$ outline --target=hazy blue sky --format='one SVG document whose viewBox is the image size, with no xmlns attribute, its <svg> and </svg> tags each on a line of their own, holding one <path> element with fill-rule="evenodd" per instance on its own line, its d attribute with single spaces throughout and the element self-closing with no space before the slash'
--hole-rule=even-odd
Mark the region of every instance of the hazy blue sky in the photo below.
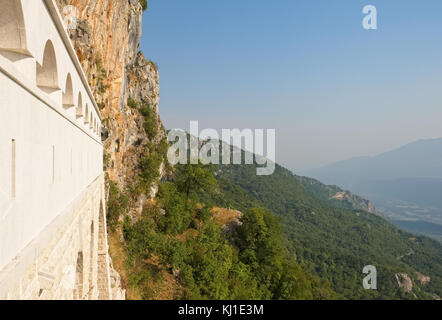
<svg viewBox="0 0 442 320">
<path fill-rule="evenodd" d="M 275 128 L 277 137 L 276 161 L 292 169 L 313 167 L 355 156 L 376 154 L 420 138 L 442 137 L 442 0 L 271 0 L 149 0 L 149 10 L 145 13 L 141 50 L 159 65 L 161 93 L 160 114 L 167 128 L 188 129 L 190 120 L 199 120 L 201 128 Z M 367 31 L 362 28 L 362 8 L 369 4 L 376 5 L 378 12 L 378 31 Z"/>
</svg>

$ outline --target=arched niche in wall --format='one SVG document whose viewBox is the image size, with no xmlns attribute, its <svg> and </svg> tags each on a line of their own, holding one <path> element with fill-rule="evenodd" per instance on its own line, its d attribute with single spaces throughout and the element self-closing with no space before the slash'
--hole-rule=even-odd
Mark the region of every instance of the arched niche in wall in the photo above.
<svg viewBox="0 0 442 320">
<path fill-rule="evenodd" d="M 90 249 L 89 276 L 89 297 L 91 300 L 92 296 L 93 281 L 94 267 L 95 263 L 94 262 L 94 252 L 95 236 L 94 238 L 95 231 L 94 226 L 94 222 L 92 219 L 91 223 L 90 232 Z"/>
<path fill-rule="evenodd" d="M 55 90 L 59 90 L 58 77 L 57 64 L 55 50 L 51 40 L 48 40 L 45 46 L 42 64 L 41 66 L 37 61 L 37 86 L 43 88 L 47 88 Z"/>
<path fill-rule="evenodd" d="M 86 106 L 84 118 L 84 124 L 88 124 L 89 122 L 89 113 L 88 104 L 86 104 Z"/>
<path fill-rule="evenodd" d="M 106 226 L 105 213 L 104 209 L 103 202 L 100 202 L 99 216 L 98 223 L 98 273 L 98 300 L 105 300 L 109 299 L 110 295 L 110 289 L 108 268 L 106 267 L 107 263 L 106 258 Z"/>
<path fill-rule="evenodd" d="M 79 92 L 78 97 L 76 111 L 76 117 L 79 118 L 83 116 L 83 112 L 82 97 L 81 92 Z"/>
<path fill-rule="evenodd" d="M 74 102 L 73 87 L 72 83 L 72 79 L 70 73 L 68 73 L 66 81 L 65 92 L 64 90 L 62 98 L 63 106 L 66 108 L 72 107 L 75 105 Z"/>
<path fill-rule="evenodd" d="M 76 267 L 75 287 L 74 288 L 74 299 L 77 300 L 81 300 L 83 297 L 84 274 L 84 261 L 83 254 L 82 252 L 78 252 L 77 256 Z"/>
<path fill-rule="evenodd" d="M 22 7 L 21 0 L 0 0 L 0 49 L 30 55 L 27 49 L 26 32 Z"/>
</svg>

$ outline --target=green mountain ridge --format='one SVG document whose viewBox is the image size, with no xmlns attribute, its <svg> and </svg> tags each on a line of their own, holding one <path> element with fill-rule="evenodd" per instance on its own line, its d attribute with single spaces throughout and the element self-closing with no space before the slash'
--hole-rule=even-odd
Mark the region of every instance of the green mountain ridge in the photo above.
<svg viewBox="0 0 442 320">
<path fill-rule="evenodd" d="M 442 294 L 442 247 L 440 243 L 429 238 L 413 235 L 398 228 L 383 218 L 359 209 L 343 206 L 341 202 L 328 199 L 324 196 L 340 190 L 331 188 L 319 182 L 312 183 L 314 179 L 298 177 L 277 164 L 273 176 L 256 176 L 256 165 L 217 165 L 216 177 L 220 187 L 219 193 L 211 199 L 218 205 L 244 210 L 252 206 L 260 205 L 272 212 L 279 218 L 284 228 L 286 248 L 303 267 L 317 275 L 322 280 L 329 281 L 341 299 L 431 299 Z M 365 265 L 375 265 L 378 273 L 378 290 L 365 290 L 362 286 L 363 275 L 362 270 Z M 405 273 L 412 279 L 413 291 L 406 293 L 398 284 L 395 274 Z M 431 280 L 429 284 L 421 284 L 418 279 L 420 273 L 430 276 Z M 306 182 L 311 185 L 306 189 Z"/>
<path fill-rule="evenodd" d="M 319 199 L 327 201 L 331 206 L 335 206 L 339 208 L 344 208 L 354 210 L 360 210 L 368 212 L 381 217 L 385 217 L 382 213 L 378 211 L 370 201 L 358 196 L 347 190 L 344 190 L 335 185 L 326 185 L 312 178 L 307 177 L 303 176 L 295 176 L 308 192 L 312 194 Z"/>
</svg>

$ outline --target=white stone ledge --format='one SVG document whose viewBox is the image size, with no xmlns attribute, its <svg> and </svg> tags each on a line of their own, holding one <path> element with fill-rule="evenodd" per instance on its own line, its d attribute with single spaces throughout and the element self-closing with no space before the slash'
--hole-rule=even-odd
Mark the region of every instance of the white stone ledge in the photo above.
<svg viewBox="0 0 442 320">
<path fill-rule="evenodd" d="M 43 91 L 34 85 L 19 72 L 10 60 L 0 55 L 0 71 L 27 91 L 41 101 L 46 105 L 68 121 L 95 141 L 102 146 L 102 142 L 93 134 L 89 132 L 84 128 L 80 125 L 76 119 L 71 119 L 66 113 L 64 108 L 56 103 Z M 98 114 L 100 116 L 99 111 Z"/>
</svg>

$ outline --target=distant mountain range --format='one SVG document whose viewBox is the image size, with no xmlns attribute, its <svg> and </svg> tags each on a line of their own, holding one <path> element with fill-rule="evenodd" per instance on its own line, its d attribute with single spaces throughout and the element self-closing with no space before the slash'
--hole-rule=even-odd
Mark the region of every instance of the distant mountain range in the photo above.
<svg viewBox="0 0 442 320">
<path fill-rule="evenodd" d="M 421 140 L 413 142 L 394 150 L 372 157 L 359 157 L 334 163 L 318 169 L 310 170 L 301 173 L 319 180 L 327 184 L 333 184 L 345 189 L 348 189 L 372 201 L 379 210 L 400 226 L 412 231 L 426 234 L 442 240 L 442 138 L 437 139 Z"/>
</svg>

